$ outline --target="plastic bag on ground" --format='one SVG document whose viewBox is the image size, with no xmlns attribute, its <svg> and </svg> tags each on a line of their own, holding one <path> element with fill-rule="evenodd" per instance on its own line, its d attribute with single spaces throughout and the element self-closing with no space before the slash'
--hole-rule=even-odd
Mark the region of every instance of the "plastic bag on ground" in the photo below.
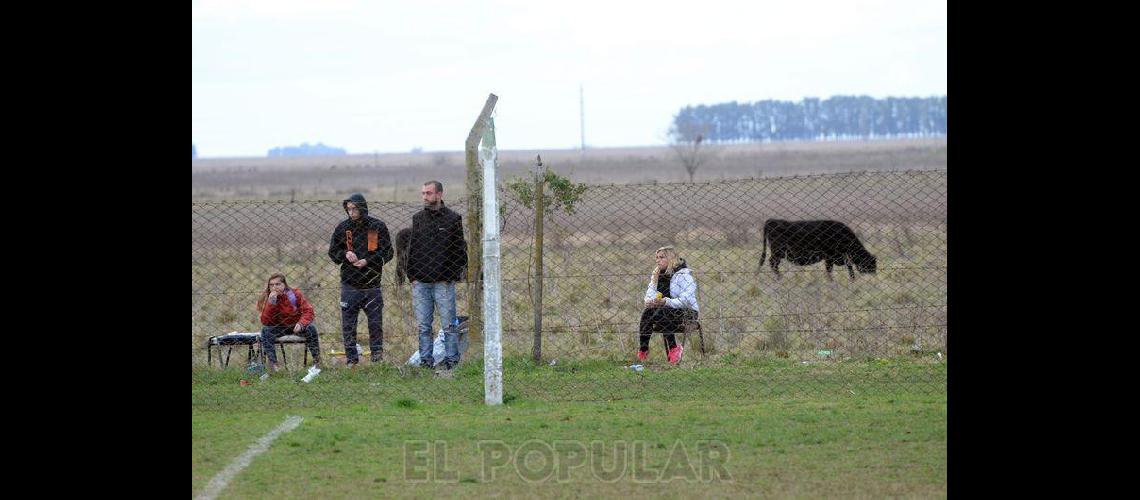
<svg viewBox="0 0 1140 500">
<path fill-rule="evenodd" d="M 439 365 L 444 359 L 446 355 L 446 351 L 444 343 L 444 337 L 445 331 L 441 329 L 438 332 L 433 344 L 432 356 L 433 358 L 433 367 Z M 461 361 L 467 349 L 468 345 L 468 333 L 466 329 L 461 329 L 458 334 L 458 350 Z M 418 348 L 407 361 L 407 365 L 420 365 L 420 354 Z"/>
</svg>

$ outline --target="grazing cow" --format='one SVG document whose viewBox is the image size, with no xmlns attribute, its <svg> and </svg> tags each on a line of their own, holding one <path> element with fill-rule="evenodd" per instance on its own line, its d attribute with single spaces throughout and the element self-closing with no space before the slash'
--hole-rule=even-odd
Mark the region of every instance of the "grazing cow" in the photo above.
<svg viewBox="0 0 1140 500">
<path fill-rule="evenodd" d="M 407 279 L 408 251 L 410 242 L 411 228 L 403 228 L 397 232 L 395 240 L 395 249 L 397 262 L 396 267 L 397 284 L 401 286 Z"/>
<path fill-rule="evenodd" d="M 876 257 L 867 251 L 852 230 L 841 222 L 829 220 L 805 221 L 791 221 L 776 219 L 769 219 L 764 223 L 762 244 L 765 246 L 758 266 L 758 271 L 763 267 L 769 245 L 772 250 L 770 265 L 778 279 L 780 276 L 778 266 L 782 258 L 786 258 L 791 262 L 798 265 L 808 265 L 824 261 L 826 267 L 828 279 L 833 281 L 832 272 L 833 265 L 846 265 L 851 279 L 856 279 L 852 264 L 856 265 L 861 273 L 875 273 L 877 265 Z"/>
</svg>

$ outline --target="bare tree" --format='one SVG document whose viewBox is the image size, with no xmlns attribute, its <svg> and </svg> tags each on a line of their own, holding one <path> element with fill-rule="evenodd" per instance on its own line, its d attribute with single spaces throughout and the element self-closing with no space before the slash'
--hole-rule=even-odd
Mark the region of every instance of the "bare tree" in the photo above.
<svg viewBox="0 0 1140 500">
<path fill-rule="evenodd" d="M 436 152 L 432 155 L 432 162 L 433 166 L 438 167 L 447 167 L 449 163 L 449 155 L 445 152 L 440 151 Z"/>
<path fill-rule="evenodd" d="M 530 293 L 535 312 L 534 321 L 534 341 L 532 351 L 533 360 L 537 363 L 541 361 L 544 265 L 543 260 L 544 234 L 544 217 L 559 210 L 572 215 L 575 211 L 575 204 L 579 202 L 587 186 L 581 183 L 575 185 L 568 178 L 558 175 L 542 162 L 538 155 L 532 181 L 518 176 L 513 178 L 507 183 L 507 194 L 523 205 L 535 211 L 534 262 L 534 274 L 536 285 L 532 290 L 529 280 L 527 286 Z M 504 213 L 505 205 L 500 207 L 500 213 Z M 552 235 L 558 237 L 557 229 Z"/>
<path fill-rule="evenodd" d="M 711 155 L 707 148 L 703 148 L 702 144 L 711 127 L 706 123 L 690 121 L 683 121 L 672 126 L 669 132 L 670 146 L 688 174 L 690 183 L 692 183 L 695 174 L 699 167 L 710 159 Z"/>
</svg>

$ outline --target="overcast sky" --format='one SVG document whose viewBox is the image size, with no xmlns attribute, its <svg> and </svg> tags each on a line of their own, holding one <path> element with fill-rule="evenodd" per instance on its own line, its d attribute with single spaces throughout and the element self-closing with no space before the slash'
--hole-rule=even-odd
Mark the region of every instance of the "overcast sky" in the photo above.
<svg viewBox="0 0 1140 500">
<path fill-rule="evenodd" d="M 200 157 L 265 156 L 270 148 L 320 142 L 355 153 L 460 150 L 489 92 L 499 96 L 495 119 L 499 149 L 568 149 L 581 145 L 579 86 L 584 90 L 586 147 L 664 145 L 671 118 L 685 105 L 849 95 L 924 97 L 947 94 L 947 20 L 945 0 L 845 0 L 557 1 L 515 0 L 372 2 L 348 0 L 194 0 L 192 10 L 192 138 Z"/>
</svg>

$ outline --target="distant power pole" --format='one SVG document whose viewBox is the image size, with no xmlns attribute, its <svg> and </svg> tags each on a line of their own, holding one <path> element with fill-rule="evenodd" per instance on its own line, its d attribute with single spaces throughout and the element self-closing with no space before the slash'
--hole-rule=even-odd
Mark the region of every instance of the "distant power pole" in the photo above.
<svg viewBox="0 0 1140 500">
<path fill-rule="evenodd" d="M 581 138 L 581 149 L 584 153 L 585 148 L 584 129 L 584 98 L 583 87 L 580 82 L 580 116 Z"/>
</svg>

